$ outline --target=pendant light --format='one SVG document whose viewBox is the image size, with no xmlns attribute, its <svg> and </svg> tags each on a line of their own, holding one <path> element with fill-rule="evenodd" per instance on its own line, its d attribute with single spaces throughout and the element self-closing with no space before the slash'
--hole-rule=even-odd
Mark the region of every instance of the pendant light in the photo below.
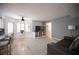
<svg viewBox="0 0 79 59">
<path fill-rule="evenodd" d="M 23 30 L 24 24 L 23 26 L 24 22 L 24 17 L 22 17 L 21 22 L 21 34 L 25 33 L 24 32 L 24 28 Z"/>
<path fill-rule="evenodd" d="M 24 21 L 24 17 L 22 17 L 22 21 Z"/>
</svg>

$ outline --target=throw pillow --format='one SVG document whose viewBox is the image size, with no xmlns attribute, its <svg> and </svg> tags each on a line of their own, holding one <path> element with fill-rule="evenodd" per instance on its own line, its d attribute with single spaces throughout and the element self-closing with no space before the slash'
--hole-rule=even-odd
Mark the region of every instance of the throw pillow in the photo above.
<svg viewBox="0 0 79 59">
<path fill-rule="evenodd" d="M 79 37 L 77 37 L 72 43 L 69 48 L 71 50 L 78 50 L 79 46 Z"/>
</svg>

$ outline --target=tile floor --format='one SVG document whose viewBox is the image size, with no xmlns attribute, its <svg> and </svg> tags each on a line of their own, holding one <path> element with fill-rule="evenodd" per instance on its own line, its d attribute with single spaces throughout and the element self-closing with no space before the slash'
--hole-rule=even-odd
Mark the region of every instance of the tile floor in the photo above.
<svg viewBox="0 0 79 59">
<path fill-rule="evenodd" d="M 25 38 L 27 39 L 24 38 L 16 39 L 13 41 L 12 48 L 12 55 L 47 55 L 47 44 L 50 42 L 55 42 L 52 40 L 45 38 L 47 37 L 42 37 L 40 38 Z"/>
</svg>

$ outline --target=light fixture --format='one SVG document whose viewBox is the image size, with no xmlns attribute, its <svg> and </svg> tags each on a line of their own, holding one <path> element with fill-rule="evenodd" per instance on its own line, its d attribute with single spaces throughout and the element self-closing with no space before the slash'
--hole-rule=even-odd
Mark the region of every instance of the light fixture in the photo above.
<svg viewBox="0 0 79 59">
<path fill-rule="evenodd" d="M 24 17 L 22 17 L 22 21 L 24 21 Z"/>
<path fill-rule="evenodd" d="M 22 17 L 21 22 L 21 32 L 23 35 L 24 31 L 24 17 Z"/>
<path fill-rule="evenodd" d="M 75 30 L 75 26 L 73 25 L 68 25 L 68 30 Z"/>
</svg>

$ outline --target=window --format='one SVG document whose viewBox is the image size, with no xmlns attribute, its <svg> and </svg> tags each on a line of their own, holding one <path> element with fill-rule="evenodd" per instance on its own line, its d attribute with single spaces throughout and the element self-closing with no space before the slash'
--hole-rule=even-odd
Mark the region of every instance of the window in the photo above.
<svg viewBox="0 0 79 59">
<path fill-rule="evenodd" d="M 17 32 L 20 32 L 20 23 L 17 23 Z"/>
<path fill-rule="evenodd" d="M 31 24 L 27 23 L 26 24 L 26 32 L 30 32 L 31 30 Z"/>
<path fill-rule="evenodd" d="M 24 30 L 24 23 L 21 23 L 21 30 Z"/>
<path fill-rule="evenodd" d="M 25 22 L 18 22 L 17 25 L 17 32 L 20 32 L 22 30 L 26 32 L 31 32 L 32 28 L 31 30 L 32 24 L 32 22 L 25 21 L 27 22 L 23 23 Z"/>
<path fill-rule="evenodd" d="M 11 33 L 9 34 L 13 33 L 13 23 L 9 22 L 8 25 L 8 33 Z"/>
</svg>

